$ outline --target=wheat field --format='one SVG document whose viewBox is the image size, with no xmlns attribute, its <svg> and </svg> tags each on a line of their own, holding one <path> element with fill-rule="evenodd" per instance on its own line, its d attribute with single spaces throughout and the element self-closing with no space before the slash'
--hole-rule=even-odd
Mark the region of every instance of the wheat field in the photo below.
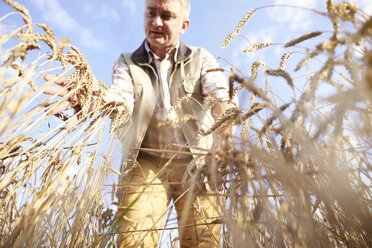
<svg viewBox="0 0 372 248">
<path fill-rule="evenodd" d="M 333 30 L 315 30 L 284 43 L 262 42 L 247 45 L 242 52 L 257 54 L 257 61 L 247 70 L 233 66 L 213 69 L 225 72 L 229 80 L 230 96 L 248 99 L 249 104 L 230 111 L 220 118 L 210 130 L 200 130 L 199 135 L 217 134 L 230 126 L 237 126 L 237 130 L 231 142 L 226 145 L 225 153 L 210 152 L 227 162 L 227 189 L 221 192 L 224 200 L 222 217 L 222 247 L 261 247 L 372 247 L 371 147 L 372 143 L 372 19 L 355 5 L 348 2 L 337 3 L 328 0 L 324 2 L 327 12 L 307 8 L 314 18 L 328 18 L 332 24 Z M 116 102 L 106 102 L 102 96 L 107 89 L 106 84 L 95 79 L 94 73 L 77 46 L 71 45 L 67 39 L 57 40 L 48 24 L 33 23 L 29 10 L 13 0 L 2 0 L 15 10 L 0 18 L 0 28 L 11 14 L 19 16 L 19 26 L 7 28 L 10 32 L 0 33 L 1 66 L 0 71 L 0 247 L 114 247 L 118 236 L 114 227 L 124 218 L 115 218 L 115 193 L 118 185 L 105 186 L 105 180 L 110 173 L 121 174 L 111 166 L 111 155 L 116 148 L 115 133 L 130 120 L 126 106 Z M 64 129 L 64 121 L 71 117 L 73 112 L 48 115 L 48 111 L 65 101 L 56 95 L 47 97 L 41 92 L 48 84 L 41 78 L 51 72 L 62 73 L 69 82 L 76 82 L 67 98 L 78 93 L 74 106 L 81 117 L 79 123 L 69 130 Z M 232 39 L 245 39 L 240 31 L 253 18 L 260 18 L 260 10 L 276 6 L 264 6 L 248 11 L 223 43 L 222 47 L 233 46 Z M 281 48 L 279 65 L 268 65 L 258 57 L 259 50 L 268 49 L 274 45 Z M 287 87 L 290 97 L 283 99 L 272 89 L 279 84 Z M 195 116 L 182 116 L 171 123 L 162 123 L 166 125 L 194 120 Z M 196 168 L 190 168 L 184 180 L 195 180 Z M 79 59 L 75 60 L 63 53 L 67 49 L 75 51 Z M 92 96 L 96 96 L 99 107 L 93 109 L 89 107 Z M 106 193 L 111 194 L 112 205 L 107 205 L 103 199 Z M 205 100 L 211 109 L 216 103 L 216 99 L 212 97 Z M 322 98 L 325 89 L 332 93 Z M 179 99 L 176 104 L 188 99 Z M 345 31 L 344 26 L 352 27 Z"/>
</svg>

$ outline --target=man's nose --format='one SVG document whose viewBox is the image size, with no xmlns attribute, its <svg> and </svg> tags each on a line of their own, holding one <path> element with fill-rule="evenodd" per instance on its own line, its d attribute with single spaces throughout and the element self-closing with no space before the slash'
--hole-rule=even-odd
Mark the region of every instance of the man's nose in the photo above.
<svg viewBox="0 0 372 248">
<path fill-rule="evenodd" d="M 162 20 L 160 16 L 158 15 L 156 15 L 153 19 L 153 25 L 156 27 L 162 26 Z"/>
</svg>

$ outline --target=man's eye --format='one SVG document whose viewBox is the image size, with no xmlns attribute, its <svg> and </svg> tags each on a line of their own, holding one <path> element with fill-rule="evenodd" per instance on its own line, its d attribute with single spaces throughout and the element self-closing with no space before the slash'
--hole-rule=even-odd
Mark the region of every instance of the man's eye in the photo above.
<svg viewBox="0 0 372 248">
<path fill-rule="evenodd" d="M 150 11 L 149 10 L 148 15 L 152 17 L 157 15 L 156 14 L 154 11 Z"/>
<path fill-rule="evenodd" d="M 172 19 L 172 15 L 162 15 L 162 19 L 164 20 L 168 20 Z"/>
</svg>

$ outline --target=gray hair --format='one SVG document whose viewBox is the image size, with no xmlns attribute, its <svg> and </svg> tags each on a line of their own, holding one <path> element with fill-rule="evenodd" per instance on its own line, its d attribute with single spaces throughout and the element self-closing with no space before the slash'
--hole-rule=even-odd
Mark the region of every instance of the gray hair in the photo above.
<svg viewBox="0 0 372 248">
<path fill-rule="evenodd" d="M 184 18 L 187 19 L 189 18 L 191 5 L 190 0 L 176 0 L 179 1 L 182 7 L 182 9 L 184 13 Z M 147 3 L 147 0 L 144 1 Z"/>
<path fill-rule="evenodd" d="M 185 18 L 188 19 L 190 14 L 191 5 L 190 0 L 180 0 L 182 5 L 184 8 Z"/>
</svg>

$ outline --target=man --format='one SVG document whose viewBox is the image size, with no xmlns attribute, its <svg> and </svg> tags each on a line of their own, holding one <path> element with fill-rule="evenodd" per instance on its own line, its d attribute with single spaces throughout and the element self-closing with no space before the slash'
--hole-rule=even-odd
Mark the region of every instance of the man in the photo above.
<svg viewBox="0 0 372 248">
<path fill-rule="evenodd" d="M 226 81 L 221 72 L 208 72 L 208 70 L 219 67 L 214 58 L 205 49 L 188 47 L 180 40 L 180 36 L 186 32 L 190 24 L 189 17 L 190 5 L 189 0 L 146 0 L 144 19 L 145 41 L 137 50 L 130 54 L 122 54 L 113 66 L 112 85 L 107 95 L 126 103 L 132 114 L 132 122 L 121 133 L 124 156 L 121 170 L 122 174 L 120 181 L 118 217 L 119 223 L 117 229 L 119 233 L 118 243 L 119 247 L 156 247 L 159 241 L 162 226 L 171 200 L 176 210 L 179 229 L 179 240 L 181 247 L 219 247 L 220 239 L 220 200 L 215 192 L 211 194 L 193 182 L 188 184 L 182 183 L 187 167 L 201 159 L 197 156 L 211 149 L 221 149 L 221 143 L 232 133 L 224 132 L 220 138 L 212 140 L 210 136 L 198 136 L 197 133 L 201 128 L 205 130 L 212 126 L 211 111 L 215 120 L 228 109 L 235 106 L 229 100 Z M 199 119 L 172 125 L 160 126 L 162 122 L 172 120 L 184 115 L 193 115 Z M 219 101 L 210 112 L 203 100 L 210 95 L 215 95 Z M 53 80 L 53 77 L 47 76 L 46 80 Z M 177 99 L 188 99 L 183 101 Z"/>
</svg>

